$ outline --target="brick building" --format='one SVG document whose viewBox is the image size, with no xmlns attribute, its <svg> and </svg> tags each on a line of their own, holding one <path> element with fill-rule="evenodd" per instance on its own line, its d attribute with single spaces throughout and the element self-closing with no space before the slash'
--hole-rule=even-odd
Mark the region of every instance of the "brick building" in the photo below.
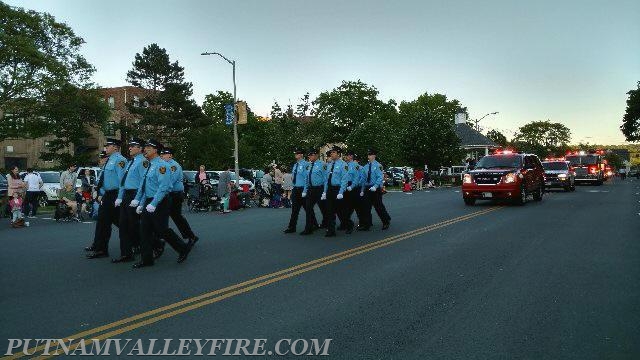
<svg viewBox="0 0 640 360">
<path fill-rule="evenodd" d="M 104 88 L 99 90 L 103 100 L 110 106 L 111 114 L 106 126 L 102 129 L 91 128 L 89 137 L 84 140 L 83 144 L 74 149 L 70 146 L 65 150 L 71 153 L 78 151 L 89 152 L 95 159 L 104 146 L 106 137 L 122 138 L 120 132 L 114 130 L 117 124 L 129 125 L 134 119 L 133 115 L 128 112 L 126 104 L 130 103 L 140 106 L 145 106 L 141 101 L 147 90 L 131 86 Z M 35 139 L 7 139 L 0 142 L 0 168 L 5 169 L 17 164 L 21 170 L 30 167 L 39 169 L 60 168 L 65 166 L 52 161 L 44 161 L 40 159 L 41 153 L 45 151 L 47 142 L 55 138 L 52 136 Z"/>
</svg>

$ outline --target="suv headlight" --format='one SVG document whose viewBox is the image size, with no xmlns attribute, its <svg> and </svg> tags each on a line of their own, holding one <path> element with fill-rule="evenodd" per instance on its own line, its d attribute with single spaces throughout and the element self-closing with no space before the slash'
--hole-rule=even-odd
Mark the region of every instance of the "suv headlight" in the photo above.
<svg viewBox="0 0 640 360">
<path fill-rule="evenodd" d="M 563 174 L 558 174 L 558 178 L 561 179 L 565 179 L 567 176 L 567 174 L 565 174 L 561 173 Z"/>
<path fill-rule="evenodd" d="M 514 173 L 509 173 L 504 176 L 504 183 L 515 183 L 517 178 L 517 175 Z"/>
<path fill-rule="evenodd" d="M 473 182 L 473 180 L 471 174 L 464 174 L 463 179 L 463 183 L 468 184 L 474 183 Z"/>
</svg>

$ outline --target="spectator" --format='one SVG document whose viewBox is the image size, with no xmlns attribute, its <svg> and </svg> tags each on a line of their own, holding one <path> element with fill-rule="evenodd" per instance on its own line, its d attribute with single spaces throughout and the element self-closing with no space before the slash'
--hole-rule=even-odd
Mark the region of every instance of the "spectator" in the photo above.
<svg viewBox="0 0 640 360">
<path fill-rule="evenodd" d="M 76 215 L 77 211 L 78 203 L 76 200 L 76 192 L 74 192 L 72 183 L 66 181 L 64 189 L 60 189 L 59 199 L 67 205 L 71 210 L 72 214 Z M 82 197 L 82 194 L 79 196 Z"/>
<path fill-rule="evenodd" d="M 60 186 L 62 190 L 64 188 L 66 183 L 68 182 L 74 185 L 75 186 L 76 181 L 78 177 L 78 175 L 76 172 L 77 168 L 77 164 L 71 164 L 68 168 L 68 169 L 62 172 L 60 178 Z"/>
<path fill-rule="evenodd" d="M 91 170 L 89 169 L 85 169 L 82 175 L 80 175 L 81 182 L 83 191 L 91 193 L 94 188 L 96 187 L 97 183 L 95 177 L 91 175 Z M 75 185 L 75 182 L 72 183 Z"/>
<path fill-rule="evenodd" d="M 284 191 L 283 200 L 283 205 L 288 208 L 292 207 L 291 206 L 291 195 L 293 188 L 293 177 L 292 173 L 286 168 L 284 169 L 283 180 L 283 193 Z"/>
<path fill-rule="evenodd" d="M 230 167 L 227 167 L 227 171 L 224 171 L 220 173 L 217 192 L 218 196 L 221 200 L 222 206 L 221 213 L 230 213 L 229 207 L 229 203 L 231 190 L 232 186 L 231 179 L 231 172 Z M 203 167 L 201 165 L 201 170 Z"/>
<path fill-rule="evenodd" d="M 264 172 L 264 175 L 261 180 L 261 186 L 263 190 L 267 195 L 271 196 L 272 192 L 273 178 L 270 172 L 270 169 L 266 168 Z"/>
<path fill-rule="evenodd" d="M 37 213 L 38 203 L 39 198 L 43 184 L 43 182 L 39 174 L 34 173 L 32 168 L 27 168 L 27 174 L 24 179 L 24 181 L 26 184 L 26 195 L 23 204 L 23 213 L 29 218 L 35 218 Z"/>
<path fill-rule="evenodd" d="M 204 180 L 204 182 L 209 183 L 210 181 L 210 177 L 208 173 L 206 173 L 204 165 L 200 165 L 199 170 L 195 177 L 195 183 L 200 184 L 202 184 Z"/>
<path fill-rule="evenodd" d="M 273 166 L 274 188 L 274 195 L 279 196 L 281 196 L 282 192 L 282 186 L 284 182 L 283 172 L 281 170 L 277 165 Z"/>
<path fill-rule="evenodd" d="M 25 185 L 19 174 L 19 169 L 17 166 L 13 166 L 7 176 L 8 190 L 7 194 L 9 198 L 12 198 L 14 193 L 18 192 L 22 195 L 24 191 Z"/>
<path fill-rule="evenodd" d="M 12 216 L 11 224 L 13 225 L 17 224 L 17 221 L 23 217 L 22 215 L 22 211 L 21 211 L 23 203 L 21 195 L 21 192 L 14 192 L 10 201 L 9 204 L 10 209 Z"/>
<path fill-rule="evenodd" d="M 414 172 L 414 176 L 416 183 L 417 190 L 423 190 L 424 173 L 423 170 L 419 169 L 416 169 Z"/>
</svg>

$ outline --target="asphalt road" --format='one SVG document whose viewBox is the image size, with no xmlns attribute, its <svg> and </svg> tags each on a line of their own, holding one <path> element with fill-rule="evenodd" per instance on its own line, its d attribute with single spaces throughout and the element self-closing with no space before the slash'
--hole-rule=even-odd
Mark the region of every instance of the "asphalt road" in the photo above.
<svg viewBox="0 0 640 360">
<path fill-rule="evenodd" d="M 0 353 L 5 353 L 10 339 L 103 337 L 129 339 L 268 339 L 267 351 L 280 339 L 330 339 L 329 358 L 342 359 L 640 359 L 640 180 L 613 181 L 601 186 L 579 186 L 575 193 L 552 192 L 541 202 L 530 201 L 522 207 L 480 202 L 471 208 L 464 205 L 458 189 L 441 189 L 410 194 L 390 193 L 383 198 L 392 217 L 392 228 L 383 232 L 374 213 L 374 231 L 325 239 L 320 231 L 309 237 L 281 234 L 289 215 L 288 209 L 250 209 L 229 214 L 188 214 L 188 218 L 200 239 L 186 263 L 178 264 L 170 247 L 154 267 L 134 271 L 129 264 L 111 264 L 108 259 L 86 260 L 82 248 L 91 242 L 94 224 L 58 223 L 48 219 L 32 219 L 30 227 L 17 230 L 0 227 L 0 325 Z M 118 255 L 117 230 L 110 243 L 112 256 Z"/>
</svg>

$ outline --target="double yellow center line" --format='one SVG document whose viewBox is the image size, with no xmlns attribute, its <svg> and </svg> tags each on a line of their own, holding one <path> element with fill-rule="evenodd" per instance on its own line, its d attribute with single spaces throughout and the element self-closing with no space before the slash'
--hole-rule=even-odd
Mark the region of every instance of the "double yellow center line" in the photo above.
<svg viewBox="0 0 640 360">
<path fill-rule="evenodd" d="M 255 289 L 293 277 L 376 249 L 388 246 L 401 241 L 491 212 L 501 208 L 501 206 L 492 206 L 492 207 L 393 236 L 328 256 L 320 258 L 275 272 L 258 277 L 250 280 L 196 296 L 159 308 L 142 313 L 72 335 L 62 339 L 67 343 L 70 339 L 74 339 L 70 347 L 71 351 L 79 345 L 79 340 L 84 338 L 86 342 L 92 339 L 104 340 L 171 317 L 194 310 Z M 26 350 L 29 355 L 42 351 L 46 347 L 42 345 Z M 17 359 L 28 355 L 24 353 L 20 353 L 1 359 Z M 47 358 L 54 355 L 46 355 L 39 358 Z"/>
</svg>

